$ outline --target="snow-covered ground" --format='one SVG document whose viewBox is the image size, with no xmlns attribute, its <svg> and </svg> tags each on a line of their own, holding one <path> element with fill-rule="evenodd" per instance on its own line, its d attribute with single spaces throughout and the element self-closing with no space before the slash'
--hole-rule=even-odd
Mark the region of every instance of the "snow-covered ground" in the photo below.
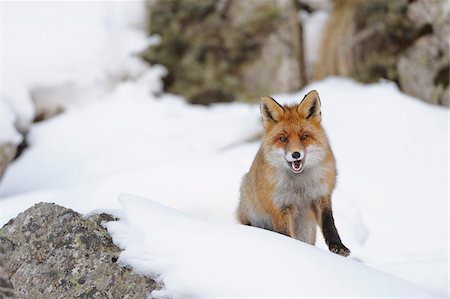
<svg viewBox="0 0 450 299">
<path fill-rule="evenodd" d="M 136 61 L 133 52 L 148 41 L 143 35 L 128 43 L 130 20 L 124 17 L 131 7 L 124 10 L 118 2 L 98 3 L 88 8 L 92 11 L 85 16 L 87 24 L 73 30 L 74 40 L 68 39 L 47 23 L 34 27 L 17 19 L 27 3 L 18 8 L 5 7 L 1 31 L 3 35 L 2 56 L 9 55 L 2 90 L 9 107 L 25 123 L 28 119 L 28 92 L 49 85 L 53 91 L 66 91 L 68 81 L 77 94 L 62 114 L 32 126 L 28 136 L 30 147 L 8 169 L 0 184 L 0 225 L 40 200 L 54 202 L 83 213 L 105 210 L 121 216 L 121 221 L 107 224 L 115 242 L 125 249 L 119 261 L 133 266 L 136 271 L 157 276 L 167 287 L 154 296 L 170 295 L 175 298 L 248 297 L 305 297 L 309 296 L 410 297 L 430 297 L 428 291 L 448 297 L 448 252 L 449 110 L 428 105 L 403 94 L 390 81 L 366 86 L 345 78 L 331 78 L 311 84 L 297 93 L 273 96 L 281 102 L 298 102 L 309 89 L 318 89 L 322 102 L 323 120 L 338 162 L 338 186 L 334 193 L 333 205 L 336 223 L 345 245 L 353 251 L 348 259 L 329 253 L 319 232 L 317 248 L 268 231 L 237 225 L 234 214 L 238 202 L 240 178 L 248 169 L 259 146 L 254 137 L 262 131 L 258 106 L 238 103 L 214 105 L 210 107 L 189 106 L 180 97 L 161 93 L 162 66 L 148 68 Z M 35 31 L 48 32 L 52 47 L 37 44 L 36 54 L 42 59 L 30 57 L 13 49 L 22 47 L 21 41 L 13 38 L 18 29 L 26 42 Z M 77 38 L 81 44 L 83 34 L 93 41 L 92 48 L 81 47 L 78 58 L 69 65 L 65 51 L 76 53 Z M 88 7 L 71 2 L 54 14 L 80 16 Z M 49 20 L 52 9 L 34 5 L 35 14 L 29 12 L 28 18 Z M 40 93 L 52 102 L 61 98 L 61 92 Z M 28 63 L 13 70 L 11 63 L 22 58 Z M 109 47 L 118 53 L 112 58 L 104 54 Z M 8 125 L 10 139 L 20 139 Z M 47 48 L 58 49 L 53 61 Z"/>
<path fill-rule="evenodd" d="M 226 225 L 193 218 L 145 199 L 123 194 L 121 200 L 125 214 L 120 222 L 110 222 L 107 226 L 117 243 L 126 250 L 121 254 L 120 261 L 133 265 L 134 269 L 142 273 L 164 273 L 159 279 L 164 282 L 165 288 L 161 291 L 155 291 L 151 294 L 156 298 L 319 298 L 338 298 L 360 297 L 393 298 L 397 297 L 412 298 L 428 298 L 434 295 L 398 279 L 384 274 L 362 264 L 327 252 L 285 236 L 260 229 L 239 225 Z"/>
<path fill-rule="evenodd" d="M 136 230 L 130 235 L 149 238 L 146 242 L 133 243 L 133 238 L 123 238 L 121 229 L 111 230 L 115 239 L 122 247 L 132 246 L 123 261 L 139 260 L 147 272 L 154 259 L 162 259 L 171 265 L 161 278 L 169 287 L 175 280 L 174 294 L 193 291 L 179 280 L 177 264 L 179 260 L 177 250 L 183 251 L 182 241 L 205 246 L 208 234 L 192 232 L 193 240 L 186 239 L 186 229 L 165 231 L 166 221 L 157 222 L 158 209 L 164 209 L 156 205 L 142 206 L 155 220 L 139 219 L 143 214 L 134 215 L 119 203 L 118 195 L 125 192 L 139 195 L 205 221 L 204 227 L 222 225 L 228 237 L 235 228 L 234 212 L 237 204 L 240 179 L 247 170 L 259 145 L 257 141 L 247 142 L 261 130 L 258 105 L 227 104 L 204 107 L 190 106 L 181 99 L 171 95 L 154 96 L 160 87 L 159 77 L 163 70 L 154 66 L 139 80 L 123 82 L 100 101 L 71 109 L 60 115 L 32 127 L 30 134 L 30 148 L 8 170 L 3 179 L 0 192 L 1 218 L 2 224 L 35 202 L 52 201 L 84 213 L 96 210 L 113 210 L 126 215 L 124 227 Z M 362 85 L 344 78 L 330 78 L 313 84 L 296 94 L 274 96 L 282 102 L 299 101 L 308 89 L 317 89 L 321 95 L 324 122 L 337 158 L 339 171 L 338 187 L 334 195 L 335 218 L 343 240 L 352 251 L 351 258 L 443 295 L 447 293 L 448 271 L 448 110 L 426 105 L 399 92 L 393 83 L 386 82 L 370 85 Z M 217 255 L 217 242 L 211 237 L 211 256 L 204 256 L 205 268 L 215 258 L 230 265 L 223 273 L 232 277 L 236 267 L 249 267 L 259 273 L 265 267 L 253 264 L 256 259 L 250 259 L 247 266 L 243 258 L 235 264 L 236 251 L 224 249 Z M 298 259 L 303 260 L 312 249 L 302 245 L 293 245 L 298 252 Z M 260 244 L 257 230 L 242 229 L 249 240 L 255 232 L 255 244 Z M 322 266 L 321 257 L 332 253 L 316 249 L 313 257 Z M 354 294 L 379 295 L 364 287 Z M 221 288 L 198 290 L 202 296 Z M 354 289 L 351 283 L 342 287 L 340 294 L 346 296 L 345 288 Z M 272 233 L 263 238 L 273 237 L 274 244 L 282 237 Z M 257 285 L 257 280 L 247 277 L 247 285 Z M 312 294 L 306 291 L 292 296 L 307 296 Z M 319 235 L 319 248 L 325 248 L 323 240 Z M 251 257 L 251 251 L 248 247 L 242 254 Z M 201 266 L 188 264 L 193 272 Z M 240 234 L 233 242 L 244 242 Z M 185 224 L 175 219 L 170 225 Z M 280 257 L 285 266 L 291 262 Z M 147 241 L 157 245 L 147 247 Z"/>
<path fill-rule="evenodd" d="M 135 55 L 149 43 L 145 32 L 145 12 L 142 1 L 0 1 L 0 63 L 1 67 L 0 102 L 7 101 L 16 119 L 14 123 L 22 131 L 26 131 L 35 117 L 35 113 L 57 108 L 63 108 L 70 104 L 87 102 L 108 92 L 116 83 L 124 78 L 131 78 L 140 74 L 145 70 L 145 64 Z"/>
</svg>

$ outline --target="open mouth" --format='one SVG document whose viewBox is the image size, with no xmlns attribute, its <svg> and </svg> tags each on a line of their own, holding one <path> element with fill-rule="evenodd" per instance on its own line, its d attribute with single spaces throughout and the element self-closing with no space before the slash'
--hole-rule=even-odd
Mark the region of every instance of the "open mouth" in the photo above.
<svg viewBox="0 0 450 299">
<path fill-rule="evenodd" d="M 304 164 L 303 165 L 303 161 L 300 160 L 296 160 L 298 161 L 288 162 L 291 168 L 291 169 L 294 173 L 298 173 L 302 172 Z"/>
</svg>

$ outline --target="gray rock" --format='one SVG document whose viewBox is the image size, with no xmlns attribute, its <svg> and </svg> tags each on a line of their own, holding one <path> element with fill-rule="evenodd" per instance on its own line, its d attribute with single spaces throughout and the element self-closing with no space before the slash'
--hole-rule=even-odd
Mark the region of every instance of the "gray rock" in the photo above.
<svg viewBox="0 0 450 299">
<path fill-rule="evenodd" d="M 10 281 L 14 287 L 14 296 L 20 298 L 146 298 L 151 291 L 161 287 L 152 279 L 135 273 L 117 263 L 120 250 L 113 242 L 106 229 L 102 227 L 101 222 L 115 220 L 112 216 L 105 214 L 93 215 L 85 219 L 79 214 L 70 209 L 48 203 L 38 203 L 8 222 L 0 231 L 0 261 Z"/>
<path fill-rule="evenodd" d="M 323 35 L 319 61 L 316 66 L 315 75 L 318 80 L 330 75 L 351 76 L 364 83 L 377 82 L 382 78 L 398 82 L 400 89 L 404 92 L 427 102 L 445 106 L 449 106 L 449 48 L 448 37 L 450 33 L 450 2 L 446 0 L 373 0 L 369 1 L 351 0 L 333 0 L 333 10 Z"/>
<path fill-rule="evenodd" d="M 164 87 L 166 91 L 185 96 L 189 102 L 197 104 L 210 104 L 216 102 L 229 102 L 237 99 L 246 100 L 253 100 L 267 94 L 292 92 L 301 88 L 307 81 L 304 63 L 302 29 L 298 16 L 299 9 L 293 0 L 260 0 L 256 1 L 214 0 L 176 0 L 172 1 L 156 0 L 147 0 L 149 11 L 149 32 L 161 36 L 160 44 L 151 46 L 141 54 L 145 60 L 152 64 L 162 64 L 167 68 L 168 74 L 164 79 Z"/>
<path fill-rule="evenodd" d="M 431 33 L 420 38 L 401 55 L 397 65 L 400 87 L 404 92 L 416 97 L 423 99 L 427 102 L 450 107 L 449 96 L 449 48 L 448 37 L 450 34 L 450 6 L 448 1 L 439 1 L 417 0 L 408 6 L 408 16 L 418 28 L 428 26 Z"/>
<path fill-rule="evenodd" d="M 9 279 L 9 277 L 3 267 L 0 259 L 0 299 L 12 298 L 13 296 L 13 286 Z"/>
<path fill-rule="evenodd" d="M 257 97 L 268 94 L 281 93 L 286 93 L 298 90 L 306 84 L 307 80 L 305 71 L 303 47 L 303 29 L 298 19 L 298 11 L 295 6 L 293 1 L 275 0 L 276 1 L 265 1 L 277 8 L 281 15 L 282 22 L 279 23 L 275 31 L 266 37 L 261 45 L 261 53 L 251 61 L 244 63 L 240 70 L 240 75 L 246 90 L 257 91 L 252 96 Z M 263 0 L 259 1 L 236 1 L 232 2 L 230 9 L 231 22 L 239 22 L 241 18 L 251 18 L 255 5 L 259 5 Z"/>
</svg>

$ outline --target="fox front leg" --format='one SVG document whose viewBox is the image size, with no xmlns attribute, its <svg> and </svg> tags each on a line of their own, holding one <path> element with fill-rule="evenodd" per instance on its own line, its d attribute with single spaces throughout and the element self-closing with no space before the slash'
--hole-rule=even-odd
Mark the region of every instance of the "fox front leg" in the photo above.
<svg viewBox="0 0 450 299">
<path fill-rule="evenodd" d="M 351 252 L 347 247 L 343 245 L 337 230 L 334 223 L 333 212 L 332 214 L 331 203 L 330 198 L 325 198 L 322 203 L 322 208 L 320 222 L 321 229 L 325 240 L 329 248 L 329 250 L 335 253 L 347 257 Z"/>
<path fill-rule="evenodd" d="M 296 229 L 296 218 L 298 213 L 297 209 L 291 206 L 284 206 L 276 212 L 272 220 L 273 222 L 273 228 L 276 232 L 295 238 L 297 234 Z"/>
</svg>

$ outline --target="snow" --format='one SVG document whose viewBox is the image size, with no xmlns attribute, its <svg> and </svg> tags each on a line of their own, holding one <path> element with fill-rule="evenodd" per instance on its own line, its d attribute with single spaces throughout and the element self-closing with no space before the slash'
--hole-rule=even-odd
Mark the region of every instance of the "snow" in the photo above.
<svg viewBox="0 0 450 299">
<path fill-rule="evenodd" d="M 262 131 L 258 105 L 237 103 L 202 107 L 189 105 L 180 97 L 162 92 L 161 76 L 167 71 L 161 66 L 146 67 L 134 54 L 149 44 L 158 42 L 158 37 L 147 38 L 143 32 L 142 2 L 2 2 L 1 52 L 3 77 L 0 100 L 1 140 L 21 141 L 14 126 L 28 128 L 36 110 L 63 104 L 65 112 L 48 120 L 32 125 L 28 135 L 29 148 L 10 166 L 0 182 L 0 226 L 38 201 L 54 202 L 85 214 L 105 210 L 120 216 L 121 221 L 106 224 L 115 242 L 125 249 L 119 260 L 142 273 L 154 275 L 166 285 L 156 296 L 168 295 L 175 298 L 316 296 L 411 297 L 448 296 L 448 252 L 449 110 L 425 104 L 402 93 L 390 82 L 365 85 L 343 78 L 330 78 L 310 84 L 297 93 L 272 96 L 280 102 L 299 102 L 310 89 L 317 89 L 321 97 L 323 121 L 338 163 L 338 184 L 333 196 L 334 217 L 343 242 L 353 252 L 347 260 L 329 252 L 319 232 L 317 248 L 265 230 L 237 225 L 235 218 L 241 177 L 248 169 L 259 146 L 258 136 Z M 307 53 L 312 64 L 319 39 L 317 28 L 323 25 L 327 17 L 323 10 L 308 16 L 304 29 L 308 39 L 315 39 Z"/>
<path fill-rule="evenodd" d="M 161 277 L 168 286 L 167 293 L 183 296 L 203 297 L 223 289 L 220 279 L 209 288 L 189 288 L 191 282 L 179 278 L 193 269 L 181 262 L 185 254 L 172 251 L 186 239 L 191 221 L 201 221 L 203 229 L 220 225 L 233 244 L 232 234 L 242 230 L 255 236 L 238 237 L 240 242 L 258 244 L 259 230 L 237 227 L 234 213 L 238 202 L 240 178 L 248 169 L 259 145 L 254 139 L 262 129 L 257 105 L 239 104 L 222 104 L 209 107 L 190 106 L 179 97 L 161 93 L 160 76 L 166 71 L 160 67 L 152 67 L 138 80 L 126 81 L 116 86 L 110 94 L 91 104 L 73 107 L 62 114 L 32 127 L 30 134 L 30 147 L 9 169 L 3 179 L 0 191 L 1 225 L 32 204 L 41 201 L 51 201 L 84 213 L 101 210 L 113 211 L 125 216 L 112 233 L 116 242 L 126 249 L 122 260 L 147 273 L 165 269 L 156 267 L 153 259 L 164 259 L 172 266 Z M 351 260 L 358 261 L 441 295 L 447 295 L 448 267 L 448 167 L 448 110 L 424 104 L 399 92 L 393 83 L 385 82 L 366 86 L 344 78 L 331 78 L 311 84 L 296 94 L 273 96 L 281 102 L 299 101 L 307 90 L 317 89 L 321 97 L 324 123 L 338 162 L 338 185 L 333 197 L 335 220 L 345 245 L 352 250 Z M 198 219 L 183 222 L 187 216 L 160 222 L 158 214 L 167 209 L 150 202 L 137 208 L 156 218 L 131 216 L 125 198 L 121 203 L 116 199 L 123 191 L 139 195 Z M 330 255 L 319 233 L 317 249 L 302 245 L 292 245 L 301 257 L 296 257 L 300 261 L 313 259 L 316 263 L 332 263 L 322 256 Z M 224 247 L 221 255 L 203 253 L 205 265 L 216 259 L 230 265 L 220 277 L 233 277 L 235 273 L 226 271 L 245 267 L 234 263 L 234 255 Z M 226 244 L 207 233 L 194 235 L 200 248 L 207 243 Z M 401 288 L 407 295 L 412 286 L 394 287 L 399 281 L 386 278 L 376 278 L 391 282 L 393 294 Z M 369 283 L 359 289 L 351 285 L 357 294 L 380 295 L 372 292 Z M 251 284 L 258 284 L 259 274 L 254 279 L 245 277 L 249 289 L 235 288 L 249 294 Z M 354 270 L 354 262 L 348 259 L 341 263 L 351 263 L 345 273 L 368 271 L 374 275 L 372 270 Z M 157 242 L 150 236 L 166 232 L 167 243 Z M 264 232 L 264 240 L 271 238 L 270 244 L 281 238 L 276 233 Z M 166 231 L 164 227 L 183 223 L 186 229 Z M 347 296 L 346 290 L 331 285 L 323 294 L 331 290 Z M 250 259 L 248 267 L 259 273 L 261 269 L 255 266 L 256 260 Z M 154 252 L 144 243 L 152 241 L 158 245 Z M 129 230 L 129 244 L 122 238 L 123 230 Z M 147 239 L 146 232 L 150 241 L 134 242 L 134 235 Z M 336 275 L 341 266 L 326 270 Z M 282 266 L 290 263 L 283 258 Z M 320 282 L 310 283 L 311 289 Z M 193 277 L 205 274 L 189 273 Z M 293 294 L 297 289 L 285 289 Z M 246 257 L 253 247 L 249 246 Z"/>
<path fill-rule="evenodd" d="M 120 198 L 125 214 L 119 222 L 108 222 L 107 227 L 114 239 L 125 251 L 120 255 L 119 262 L 132 266 L 135 271 L 146 274 L 161 273 L 160 280 L 164 281 L 165 289 L 151 293 L 154 298 L 283 298 L 314 297 L 364 297 L 369 295 L 373 297 L 406 297 L 411 298 L 434 297 L 432 293 L 428 292 L 357 262 L 349 260 L 279 234 L 275 234 L 265 230 L 239 225 L 229 225 L 196 219 L 146 199 L 124 194 Z M 178 236 L 173 238 L 167 236 Z"/>
<path fill-rule="evenodd" d="M 97 2 L 71 1 L 67 2 L 21 1 L 1 1 L 0 49 L 2 64 L 2 84 L 0 92 L 9 100 L 11 108 L 17 116 L 17 126 L 24 132 L 30 125 L 37 110 L 47 110 L 59 105 L 63 108 L 81 102 L 89 101 L 106 93 L 123 78 L 139 76 L 145 69 L 144 64 L 134 55 L 147 46 L 147 38 L 143 29 L 145 25 L 143 1 L 115 1 Z"/>
</svg>

